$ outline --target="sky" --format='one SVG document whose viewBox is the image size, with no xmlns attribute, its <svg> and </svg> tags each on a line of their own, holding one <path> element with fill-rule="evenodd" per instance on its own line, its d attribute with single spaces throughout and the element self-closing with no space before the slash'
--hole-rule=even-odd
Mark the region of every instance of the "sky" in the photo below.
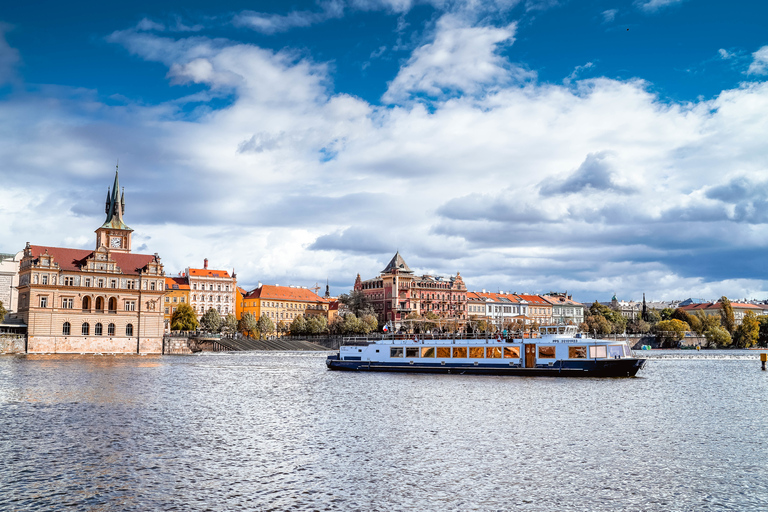
<svg viewBox="0 0 768 512">
<path fill-rule="evenodd" d="M 365 280 L 378 274 L 397 250 L 418 274 L 462 275 L 469 289 L 537 293 L 567 291 L 580 301 L 619 299 L 751 298 L 768 299 L 768 31 L 768 3 L 751 1 L 665 0 L 372 0 L 153 2 L 136 1 L 117 5 L 101 2 L 15 2 L 0 10 L 0 252 L 18 252 L 26 243 L 94 249 L 94 231 L 104 220 L 103 202 L 118 160 L 134 252 L 159 253 L 169 276 L 209 259 L 211 268 L 235 269 L 240 285 L 250 290 L 260 283 L 309 286 L 329 281 L 333 295 L 349 291 L 358 272 Z"/>
</svg>

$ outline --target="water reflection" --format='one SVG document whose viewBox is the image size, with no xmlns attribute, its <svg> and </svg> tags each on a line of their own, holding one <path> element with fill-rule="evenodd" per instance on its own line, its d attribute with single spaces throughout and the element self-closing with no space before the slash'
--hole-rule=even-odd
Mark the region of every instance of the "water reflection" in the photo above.
<svg viewBox="0 0 768 512">
<path fill-rule="evenodd" d="M 1 501 L 8 509 L 165 510 L 287 510 L 291 509 L 386 510 L 760 510 L 768 508 L 768 436 L 764 413 L 768 408 L 768 379 L 753 352 L 750 359 L 653 359 L 637 379 L 570 379 L 432 375 L 361 374 L 325 371 L 322 354 L 264 353 L 260 354 L 218 354 L 187 357 L 42 356 L 0 359 L 0 405 L 4 426 L 0 438 Z"/>
</svg>

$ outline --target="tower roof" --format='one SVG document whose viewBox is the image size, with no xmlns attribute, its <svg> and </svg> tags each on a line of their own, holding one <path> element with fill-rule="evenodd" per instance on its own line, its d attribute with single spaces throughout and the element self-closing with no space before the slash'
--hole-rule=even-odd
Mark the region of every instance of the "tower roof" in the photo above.
<svg viewBox="0 0 768 512">
<path fill-rule="evenodd" d="M 395 270 L 402 272 L 407 272 L 411 273 L 412 271 L 408 266 L 398 251 L 395 255 L 391 260 L 387 266 L 381 273 L 389 273 Z"/>
<path fill-rule="evenodd" d="M 123 215 L 125 206 L 124 199 L 124 193 L 121 197 L 119 182 L 118 171 L 116 168 L 116 172 L 113 186 L 111 192 L 108 190 L 106 206 L 105 210 L 107 217 L 102 227 L 107 228 L 131 230 L 123 221 Z"/>
</svg>

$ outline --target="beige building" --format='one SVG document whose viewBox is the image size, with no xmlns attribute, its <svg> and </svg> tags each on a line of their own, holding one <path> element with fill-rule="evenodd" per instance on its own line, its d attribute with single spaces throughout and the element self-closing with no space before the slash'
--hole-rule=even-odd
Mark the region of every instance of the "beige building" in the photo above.
<svg viewBox="0 0 768 512">
<path fill-rule="evenodd" d="M 236 276 L 233 271 L 232 276 L 225 270 L 214 270 L 208 268 L 208 259 L 205 258 L 203 269 L 187 268 L 184 273 L 190 288 L 190 303 L 200 319 L 206 311 L 212 308 L 218 311 L 221 316 L 225 316 L 229 314 L 236 314 L 237 286 Z"/>
<path fill-rule="evenodd" d="M 106 220 L 96 231 L 96 250 L 26 245 L 20 264 L 19 281 L 19 313 L 28 327 L 27 352 L 33 353 L 161 353 L 163 333 L 163 297 L 165 286 L 163 266 L 158 255 L 131 254 L 131 229 L 123 221 L 125 206 L 124 195 L 120 194 L 118 176 L 116 172 L 113 188 L 107 195 Z"/>
<path fill-rule="evenodd" d="M 0 301 L 5 309 L 10 313 L 16 312 L 18 308 L 18 293 L 17 288 L 19 281 L 19 268 L 21 259 L 23 255 L 23 250 L 15 254 L 4 254 L 0 253 Z"/>
</svg>

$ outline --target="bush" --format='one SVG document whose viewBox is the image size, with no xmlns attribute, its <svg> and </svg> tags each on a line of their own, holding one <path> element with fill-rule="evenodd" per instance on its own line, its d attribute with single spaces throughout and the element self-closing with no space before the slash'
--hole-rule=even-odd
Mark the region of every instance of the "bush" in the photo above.
<svg viewBox="0 0 768 512">
<path fill-rule="evenodd" d="M 662 347 L 669 348 L 676 348 L 681 340 L 684 338 L 685 334 L 690 328 L 688 324 L 678 319 L 673 319 L 669 320 L 663 320 L 656 325 L 655 331 L 660 341 Z"/>
</svg>

